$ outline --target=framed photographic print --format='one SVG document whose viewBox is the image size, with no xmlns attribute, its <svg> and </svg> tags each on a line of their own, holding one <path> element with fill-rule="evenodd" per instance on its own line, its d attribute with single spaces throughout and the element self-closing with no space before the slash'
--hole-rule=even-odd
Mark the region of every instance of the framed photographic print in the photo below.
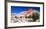
<svg viewBox="0 0 46 29">
<path fill-rule="evenodd" d="M 5 22 L 6 24 L 5 25 L 10 28 L 23 27 L 37 27 L 44 26 L 44 3 L 42 2 L 20 2 L 14 1 L 16 2 L 11 1 L 13 2 L 7 2 L 6 5 L 6 9 L 5 7 L 6 11 L 5 12 L 6 16 L 5 19 L 6 17 Z"/>
</svg>

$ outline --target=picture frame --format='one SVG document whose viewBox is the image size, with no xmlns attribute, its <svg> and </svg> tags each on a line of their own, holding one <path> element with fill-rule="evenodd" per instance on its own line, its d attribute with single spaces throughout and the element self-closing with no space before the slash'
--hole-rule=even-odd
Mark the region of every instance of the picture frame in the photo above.
<svg viewBox="0 0 46 29">
<path fill-rule="evenodd" d="M 25 1 L 10 1 L 10 2 L 7 2 L 5 3 L 5 28 L 40 27 L 40 26 L 44 26 L 44 3 L 43 2 L 25 2 Z M 32 9 L 40 9 L 40 20 L 41 22 L 38 22 L 37 21 L 35 22 L 34 23 L 32 22 L 28 24 L 28 23 L 17 23 L 15 24 L 15 23 L 12 23 L 10 21 L 11 18 L 10 17 L 11 17 L 12 14 L 10 13 L 13 12 L 13 10 L 12 11 L 9 11 L 9 10 L 12 10 L 10 9 L 10 6 L 14 7 L 13 6 L 24 6 L 25 9 L 25 6 L 30 6 L 28 8 L 31 7 Z M 39 8 L 32 8 L 32 7 L 39 7 Z M 21 5 L 24 4 L 24 5 Z M 9 16 L 11 16 L 9 17 Z M 15 7 L 16 8 L 16 7 Z M 10 15 L 9 14 L 10 14 Z M 9 18 L 10 18 L 10 19 Z M 42 21 L 41 20 L 42 20 Z M 10 22 L 10 23 L 9 23 Z M 11 23 L 11 24 L 10 24 Z M 19 25 L 18 24 L 19 24 Z M 21 24 L 21 25 L 20 25 Z M 23 25 L 22 25 L 23 24 Z M 32 25 L 33 24 L 33 25 Z"/>
</svg>

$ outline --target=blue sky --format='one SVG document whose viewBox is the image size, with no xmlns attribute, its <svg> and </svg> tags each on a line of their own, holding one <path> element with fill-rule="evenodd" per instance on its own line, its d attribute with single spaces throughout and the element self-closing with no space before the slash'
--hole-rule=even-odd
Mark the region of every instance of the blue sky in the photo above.
<svg viewBox="0 0 46 29">
<path fill-rule="evenodd" d="M 29 8 L 33 8 L 31 9 L 34 10 L 40 11 L 40 7 L 30 7 L 18 6 L 11 6 L 11 13 L 19 13 L 23 11 L 27 11 Z"/>
</svg>

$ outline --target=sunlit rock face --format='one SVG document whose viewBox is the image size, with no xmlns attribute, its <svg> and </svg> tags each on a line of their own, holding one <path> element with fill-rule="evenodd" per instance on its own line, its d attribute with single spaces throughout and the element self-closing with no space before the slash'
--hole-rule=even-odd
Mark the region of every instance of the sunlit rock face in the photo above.
<svg viewBox="0 0 46 29">
<path fill-rule="evenodd" d="M 32 14 L 32 9 L 28 9 L 30 10 L 20 12 L 19 14 L 16 14 L 16 16 L 21 17 L 21 16 L 24 17 Z"/>
<path fill-rule="evenodd" d="M 40 12 L 35 10 L 30 9 L 26 11 L 24 11 L 18 14 L 14 13 L 11 14 L 12 18 L 12 22 L 16 22 L 14 23 L 21 22 L 19 23 L 24 22 L 37 22 L 35 21 L 39 22 L 39 20 Z"/>
</svg>

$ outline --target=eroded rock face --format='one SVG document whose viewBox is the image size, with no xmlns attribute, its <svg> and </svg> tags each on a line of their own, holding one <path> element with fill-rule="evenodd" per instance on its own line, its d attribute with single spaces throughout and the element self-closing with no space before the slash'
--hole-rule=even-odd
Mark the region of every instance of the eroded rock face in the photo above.
<svg viewBox="0 0 46 29">
<path fill-rule="evenodd" d="M 39 19 L 40 15 L 40 12 L 36 11 L 32 11 L 32 13 L 22 15 L 20 15 L 24 13 L 17 14 L 13 17 L 16 19 L 12 19 L 16 22 L 34 22 L 39 21 L 40 17 Z"/>
</svg>

